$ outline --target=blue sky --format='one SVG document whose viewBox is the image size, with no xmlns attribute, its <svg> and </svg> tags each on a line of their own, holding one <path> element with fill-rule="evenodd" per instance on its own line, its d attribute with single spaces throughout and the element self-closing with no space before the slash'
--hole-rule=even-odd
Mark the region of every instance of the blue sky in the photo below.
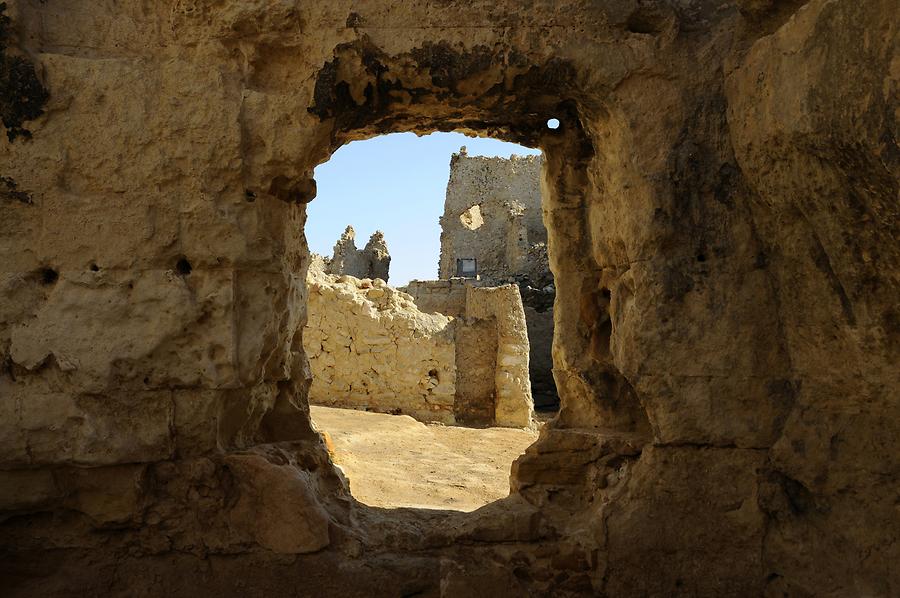
<svg viewBox="0 0 900 598">
<path fill-rule="evenodd" d="M 402 286 L 412 279 L 436 279 L 440 240 L 439 218 L 442 213 L 451 155 L 465 145 L 469 155 L 501 156 L 537 154 L 541 151 L 497 140 L 467 137 L 459 133 L 435 133 L 422 137 L 409 133 L 398 133 L 348 144 L 339 149 L 329 161 L 316 168 L 317 196 L 308 207 L 306 234 L 311 250 L 330 257 L 335 242 L 348 224 L 355 228 L 357 247 L 362 248 L 375 230 L 383 230 L 391 254 L 390 279 L 391 286 Z"/>
</svg>

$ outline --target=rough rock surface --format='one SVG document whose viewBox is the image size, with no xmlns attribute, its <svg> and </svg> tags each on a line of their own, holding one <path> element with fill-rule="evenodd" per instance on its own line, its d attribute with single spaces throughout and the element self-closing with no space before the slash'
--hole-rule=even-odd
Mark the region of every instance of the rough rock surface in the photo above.
<svg viewBox="0 0 900 598">
<path fill-rule="evenodd" d="M 549 271 L 546 260 L 529 260 L 536 255 L 528 249 L 533 245 L 547 242 L 547 233 L 542 219 L 540 177 L 542 162 L 541 156 L 513 156 L 508 159 L 498 157 L 468 156 L 464 147 L 452 156 L 443 214 L 440 219 L 441 229 L 441 245 L 439 263 L 439 278 L 446 279 L 461 275 L 457 269 L 457 260 L 465 258 L 476 259 L 479 277 L 494 283 L 508 282 L 519 276 L 537 277 L 535 273 Z"/>
<path fill-rule="evenodd" d="M 547 249 L 547 232 L 542 218 L 541 179 L 542 160 L 540 156 L 513 156 L 508 159 L 497 157 L 469 157 L 464 146 L 459 153 L 452 154 L 443 215 L 441 219 L 441 250 L 438 275 L 446 280 L 463 274 L 458 271 L 458 259 L 476 259 L 478 278 L 489 286 L 515 282 L 519 286 L 525 310 L 530 349 L 529 365 L 531 386 L 536 400 L 551 410 L 559 404 L 552 368 L 553 312 L 553 278 L 549 265 Z M 426 304 L 432 299 L 423 292 Z"/>
<path fill-rule="evenodd" d="M 474 288 L 464 285 L 461 311 L 456 317 L 420 311 L 411 296 L 388 285 L 382 279 L 357 279 L 351 276 L 336 277 L 310 269 L 307 320 L 303 333 L 303 346 L 313 375 L 308 397 L 311 403 L 409 415 L 421 421 L 451 424 L 460 422 L 528 428 L 532 422 L 533 409 L 528 372 L 529 348 L 524 311 L 516 287 Z"/>
<path fill-rule="evenodd" d="M 899 6 L 894 0 L 564 0 L 549 2 L 186 0 L 99 2 L 8 0 L 0 40 L 0 104 L 6 136 L 0 147 L 0 512 L 0 579 L 10 596 L 382 595 L 893 596 L 900 594 L 897 498 L 900 481 L 900 269 L 897 123 Z M 469 514 L 373 510 L 352 502 L 308 420 L 308 370 L 299 333 L 305 320 L 305 203 L 315 198 L 314 169 L 344 143 L 388 132 L 456 129 L 542 148 L 548 251 L 556 283 L 554 367 L 562 410 L 513 470 L 511 497 Z"/>
<path fill-rule="evenodd" d="M 529 348 L 525 315 L 517 287 L 513 285 L 494 287 L 477 287 L 468 285 L 466 289 L 466 325 L 489 321 L 493 323 L 489 330 L 496 340 L 496 350 L 494 376 L 495 386 L 494 423 L 502 426 L 525 427 L 531 425 L 533 410 L 529 373 Z M 457 355 L 457 371 L 463 371 L 469 358 L 468 354 L 460 352 L 458 346 Z"/>
<path fill-rule="evenodd" d="M 380 279 L 385 281 L 389 280 L 389 268 L 391 259 L 383 233 L 379 231 L 374 232 L 363 249 L 357 249 L 355 243 L 355 231 L 352 226 L 348 226 L 335 244 L 332 257 L 324 262 L 323 267 L 325 272 L 338 276 L 347 275 L 359 278 Z"/>
<path fill-rule="evenodd" d="M 309 360 L 312 376 L 309 397 L 311 403 L 407 414 L 422 421 L 435 421 L 450 424 L 455 423 L 454 410 L 457 372 L 454 320 L 448 316 L 419 312 L 411 297 L 389 286 L 382 279 L 360 280 L 347 275 L 337 278 L 322 275 L 309 278 L 308 317 L 303 333 L 304 349 Z M 493 396 L 483 397 L 493 405 Z"/>
</svg>

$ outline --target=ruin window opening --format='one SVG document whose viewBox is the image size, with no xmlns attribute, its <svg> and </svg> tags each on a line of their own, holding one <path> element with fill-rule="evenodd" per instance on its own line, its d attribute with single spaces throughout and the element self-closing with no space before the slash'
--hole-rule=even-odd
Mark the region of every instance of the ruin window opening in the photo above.
<svg viewBox="0 0 900 598">
<path fill-rule="evenodd" d="M 470 230 L 476 230 L 484 224 L 484 219 L 481 210 L 480 204 L 475 204 L 463 212 L 460 216 L 460 220 L 461 224 Z"/>
<path fill-rule="evenodd" d="M 478 271 L 477 270 L 477 260 L 473 258 L 457 258 L 457 276 L 464 278 L 477 278 Z"/>
<path fill-rule="evenodd" d="M 307 319 L 302 340 L 313 377 L 309 395 L 313 420 L 326 437 L 334 462 L 345 471 L 355 498 L 371 506 L 420 506 L 472 510 L 508 494 L 510 465 L 536 438 L 539 417 L 534 415 L 530 362 L 537 363 L 531 347 L 541 346 L 545 378 L 552 379 L 552 284 L 541 212 L 540 181 L 542 157 L 538 151 L 513 145 L 502 158 L 495 151 L 471 156 L 461 140 L 476 148 L 482 140 L 471 141 L 458 134 L 426 135 L 426 141 L 452 136 L 444 145 L 439 172 L 431 172 L 412 158 L 400 155 L 395 139 L 412 135 L 394 134 L 346 145 L 315 171 L 317 197 L 307 208 L 305 232 L 313 252 L 309 265 Z M 378 481 L 364 478 L 385 467 L 360 467 L 363 458 L 405 463 L 390 470 L 403 478 L 379 485 L 399 490 L 393 497 L 379 494 Z M 430 270 L 420 275 L 402 259 L 431 257 Z M 460 454 L 422 452 L 421 446 L 445 447 Z M 345 152 L 351 157 L 349 170 L 333 169 Z M 379 225 L 366 244 L 357 244 L 357 230 L 364 236 Z M 381 143 L 384 147 L 357 155 L 358 148 Z M 489 479 L 477 477 L 490 467 L 498 468 Z M 439 435 L 446 429 L 453 440 L 421 437 Z M 377 191 L 380 177 L 390 182 L 384 191 Z M 436 190 L 431 196 L 423 190 L 426 182 Z M 365 189 L 354 189 L 354 181 L 365 183 Z M 472 458 L 482 464 L 472 472 Z M 542 321 L 533 327 L 532 314 Z M 403 163 L 399 173 L 391 163 Z M 402 453 L 415 453 L 411 462 Z"/>
<path fill-rule="evenodd" d="M 547 122 L 547 128 L 553 130 L 555 130 L 559 128 L 561 123 L 560 123 L 559 119 L 555 118 L 550 118 Z"/>
</svg>

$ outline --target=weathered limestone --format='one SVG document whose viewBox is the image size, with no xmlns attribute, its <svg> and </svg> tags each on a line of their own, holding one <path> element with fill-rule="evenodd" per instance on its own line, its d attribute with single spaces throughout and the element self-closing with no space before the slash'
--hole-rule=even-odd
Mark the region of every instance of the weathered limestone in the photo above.
<svg viewBox="0 0 900 598">
<path fill-rule="evenodd" d="M 457 264 L 460 259 L 475 259 L 479 279 L 493 285 L 515 283 L 519 285 L 524 305 L 530 345 L 530 380 L 536 403 L 552 408 L 559 403 L 552 371 L 553 305 L 554 287 L 547 254 L 547 232 L 543 222 L 541 196 L 541 156 L 503 158 L 469 157 L 464 146 L 450 161 L 450 172 L 441 224 L 441 253 L 438 276 L 447 280 L 459 275 Z"/>
<path fill-rule="evenodd" d="M 332 257 L 324 262 L 324 271 L 337 276 L 346 275 L 362 278 L 379 279 L 387 281 L 389 276 L 390 256 L 383 233 L 379 231 L 374 232 L 363 249 L 357 249 L 355 245 L 355 231 L 352 226 L 348 226 L 335 245 Z"/>
<path fill-rule="evenodd" d="M 476 410 L 481 402 L 479 389 L 486 386 L 479 369 L 495 369 L 495 389 L 497 396 L 495 422 L 499 425 L 521 427 L 529 425 L 533 408 L 529 371 L 531 350 L 526 315 L 517 285 L 486 287 L 484 282 L 452 277 L 448 280 L 424 281 L 412 281 L 404 289 L 424 312 L 447 314 L 462 319 L 463 324 L 457 333 L 457 365 L 458 376 L 467 378 L 459 384 L 472 387 L 471 391 L 457 388 L 458 400 L 470 405 Z M 481 322 L 489 322 L 488 334 L 471 328 L 482 328 Z M 493 336 L 497 339 L 485 347 L 485 336 Z"/>
<path fill-rule="evenodd" d="M 458 421 L 516 427 L 531 426 L 532 404 L 528 374 L 528 346 L 523 309 L 516 287 L 478 288 L 464 286 L 461 309 L 452 316 L 419 310 L 410 295 L 389 286 L 381 280 L 358 279 L 348 276 L 335 277 L 310 270 L 307 323 L 303 331 L 304 348 L 313 374 L 308 396 L 311 403 L 410 415 L 419 420 L 452 424 Z"/>
<path fill-rule="evenodd" d="M 900 486 L 900 307 L 899 133 L 896 120 L 899 5 L 892 0 L 614 0 L 545 2 L 193 0 L 103 2 L 8 0 L 0 31 L 0 273 L 0 499 L 0 577 L 9 596 L 463 595 L 522 596 L 897 596 L 900 592 L 897 497 Z M 470 514 L 371 510 L 353 502 L 308 419 L 309 370 L 300 335 L 306 316 L 305 203 L 315 198 L 314 169 L 344 143 L 390 132 L 456 130 L 506 139 L 543 149 L 543 206 L 556 293 L 553 360 L 562 409 L 513 470 L 511 497 Z"/>
<path fill-rule="evenodd" d="M 467 287 L 466 321 L 491 319 L 495 322 L 497 342 L 496 367 L 496 395 L 494 421 L 497 425 L 519 427 L 530 426 L 533 407 L 528 368 L 529 348 L 525 316 L 517 286 L 506 285 L 501 287 Z"/>
<path fill-rule="evenodd" d="M 556 387 L 552 372 L 553 365 L 552 352 L 553 326 L 553 309 L 539 311 L 530 305 L 525 304 L 524 310 L 529 342 L 529 376 L 532 388 L 532 394 L 536 405 L 551 407 L 558 401 Z"/>
<path fill-rule="evenodd" d="M 308 319 L 303 331 L 304 348 L 310 361 L 312 376 L 309 398 L 312 403 L 406 414 L 423 421 L 454 423 L 454 404 L 456 372 L 454 329 L 451 317 L 420 312 L 410 297 L 388 286 L 381 280 L 357 279 L 346 275 L 337 279 L 328 275 L 317 275 L 309 278 Z"/>
<path fill-rule="evenodd" d="M 549 269 L 546 259 L 533 261 L 534 253 L 528 249 L 540 243 L 546 247 L 547 233 L 542 220 L 540 181 L 542 161 L 540 156 L 514 156 L 509 159 L 477 156 L 469 157 L 464 147 L 452 156 L 443 215 L 441 219 L 441 250 L 439 266 L 439 279 L 447 279 L 461 275 L 457 271 L 457 259 L 472 258 L 477 260 L 478 273 L 481 278 L 494 282 L 507 282 L 519 277 L 544 278 Z"/>
<path fill-rule="evenodd" d="M 418 308 L 425 312 L 432 313 L 439 313 L 455 317 L 464 317 L 466 313 L 466 307 L 468 294 L 467 287 L 483 285 L 480 281 L 461 278 L 451 278 L 444 280 L 434 280 L 424 281 L 414 280 L 401 289 L 412 297 Z"/>
</svg>

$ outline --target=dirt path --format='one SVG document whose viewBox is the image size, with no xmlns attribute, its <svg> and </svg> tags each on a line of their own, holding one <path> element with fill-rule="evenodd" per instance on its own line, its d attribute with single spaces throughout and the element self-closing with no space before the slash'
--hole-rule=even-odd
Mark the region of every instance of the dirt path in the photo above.
<svg viewBox="0 0 900 598">
<path fill-rule="evenodd" d="M 426 425 L 406 416 L 399 416 L 317 406 L 312 406 L 312 417 L 318 428 L 329 435 L 334 445 L 335 459 L 350 480 L 352 494 L 364 504 L 381 507 L 413 507 L 470 511 L 507 495 L 509 491 L 509 473 L 511 464 L 537 437 L 537 432 L 502 428 L 476 429 L 452 426 Z"/>
</svg>

